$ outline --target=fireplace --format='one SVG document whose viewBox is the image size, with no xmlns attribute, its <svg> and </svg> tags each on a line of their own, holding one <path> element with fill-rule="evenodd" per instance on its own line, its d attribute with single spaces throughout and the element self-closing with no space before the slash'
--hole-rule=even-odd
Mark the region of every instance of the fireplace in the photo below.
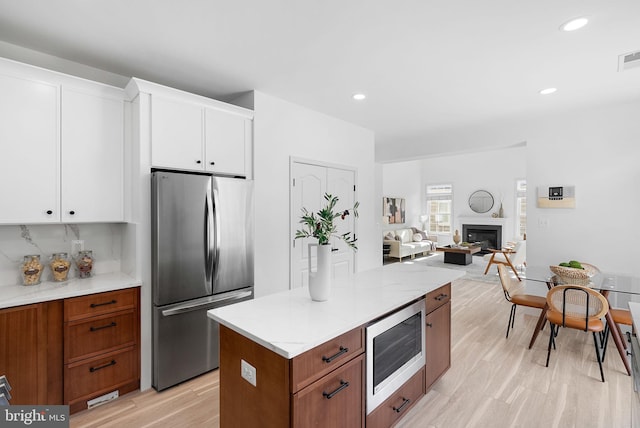
<svg viewBox="0 0 640 428">
<path fill-rule="evenodd" d="M 488 225 L 466 224 L 462 224 L 462 239 L 467 242 L 474 243 L 479 243 L 481 250 L 478 254 L 486 254 L 491 252 L 487 249 L 500 249 L 502 246 L 502 225 Z"/>
</svg>

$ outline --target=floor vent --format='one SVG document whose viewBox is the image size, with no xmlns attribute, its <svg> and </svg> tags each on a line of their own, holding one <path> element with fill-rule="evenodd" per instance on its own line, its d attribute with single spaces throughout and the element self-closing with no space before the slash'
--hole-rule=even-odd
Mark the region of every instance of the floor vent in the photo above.
<svg viewBox="0 0 640 428">
<path fill-rule="evenodd" d="M 619 54 L 618 69 L 619 72 L 625 71 L 631 69 L 640 67 L 640 51 L 637 51 L 628 53 L 620 55 Z"/>
<path fill-rule="evenodd" d="M 92 400 L 87 401 L 87 408 L 90 409 L 101 405 L 116 399 L 119 395 L 119 390 L 118 390 L 111 392 L 98 397 Z"/>
</svg>

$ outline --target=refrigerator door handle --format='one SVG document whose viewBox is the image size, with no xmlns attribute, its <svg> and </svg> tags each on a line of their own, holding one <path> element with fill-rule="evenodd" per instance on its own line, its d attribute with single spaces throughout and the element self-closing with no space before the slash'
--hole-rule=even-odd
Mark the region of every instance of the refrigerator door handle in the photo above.
<svg viewBox="0 0 640 428">
<path fill-rule="evenodd" d="M 206 276 L 207 282 L 211 285 L 213 277 L 213 272 L 214 242 L 210 234 L 214 233 L 214 217 L 213 205 L 210 188 L 209 188 L 206 196 L 205 209 L 205 244 Z"/>
<path fill-rule="evenodd" d="M 213 269 L 215 274 L 214 279 L 217 278 L 217 273 L 219 262 L 220 240 L 220 215 L 218 207 L 220 206 L 219 204 L 218 189 L 214 188 L 212 193 L 213 195 L 213 201 L 214 207 L 213 212 L 214 234 L 215 245 L 214 250 L 214 254 L 215 254 L 213 263 L 214 263 Z"/>
<path fill-rule="evenodd" d="M 161 311 L 163 316 L 171 316 L 202 309 L 208 306 L 213 306 L 218 307 L 221 303 L 233 300 L 243 299 L 252 295 L 252 290 L 247 291 L 240 291 L 228 293 L 218 296 L 212 296 L 205 301 L 201 301 L 193 303 L 188 303 Z"/>
</svg>

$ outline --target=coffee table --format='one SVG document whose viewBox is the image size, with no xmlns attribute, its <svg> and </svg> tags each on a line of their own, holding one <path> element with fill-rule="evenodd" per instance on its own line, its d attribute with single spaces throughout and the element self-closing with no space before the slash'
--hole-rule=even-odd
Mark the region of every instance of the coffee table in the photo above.
<svg viewBox="0 0 640 428">
<path fill-rule="evenodd" d="M 461 265 L 468 265 L 472 263 L 472 255 L 481 251 L 481 247 L 479 246 L 459 247 L 444 246 L 440 247 L 436 247 L 436 251 L 444 252 L 444 263 L 447 263 Z"/>
</svg>

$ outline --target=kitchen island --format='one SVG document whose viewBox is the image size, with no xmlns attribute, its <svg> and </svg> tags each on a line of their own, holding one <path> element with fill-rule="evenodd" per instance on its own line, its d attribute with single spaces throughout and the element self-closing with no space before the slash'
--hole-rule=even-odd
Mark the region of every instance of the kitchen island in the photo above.
<svg viewBox="0 0 640 428">
<path fill-rule="evenodd" d="M 427 299 L 427 313 L 442 303 L 446 318 L 450 319 L 450 282 L 464 275 L 461 271 L 415 265 L 393 264 L 356 274 L 334 283 L 330 299 L 325 302 L 312 302 L 306 287 L 283 292 L 209 311 L 207 315 L 220 323 L 220 371 L 221 395 L 220 404 L 221 426 L 306 426 L 321 421 L 323 426 L 363 426 L 365 422 L 365 327 L 373 321 L 434 293 L 436 305 L 431 305 Z M 417 379 L 419 396 L 426 390 L 424 369 Z M 416 390 L 416 381 L 408 381 L 409 387 Z M 366 424 L 373 426 L 368 415 Z M 427 349 L 427 371 L 430 363 Z"/>
</svg>

